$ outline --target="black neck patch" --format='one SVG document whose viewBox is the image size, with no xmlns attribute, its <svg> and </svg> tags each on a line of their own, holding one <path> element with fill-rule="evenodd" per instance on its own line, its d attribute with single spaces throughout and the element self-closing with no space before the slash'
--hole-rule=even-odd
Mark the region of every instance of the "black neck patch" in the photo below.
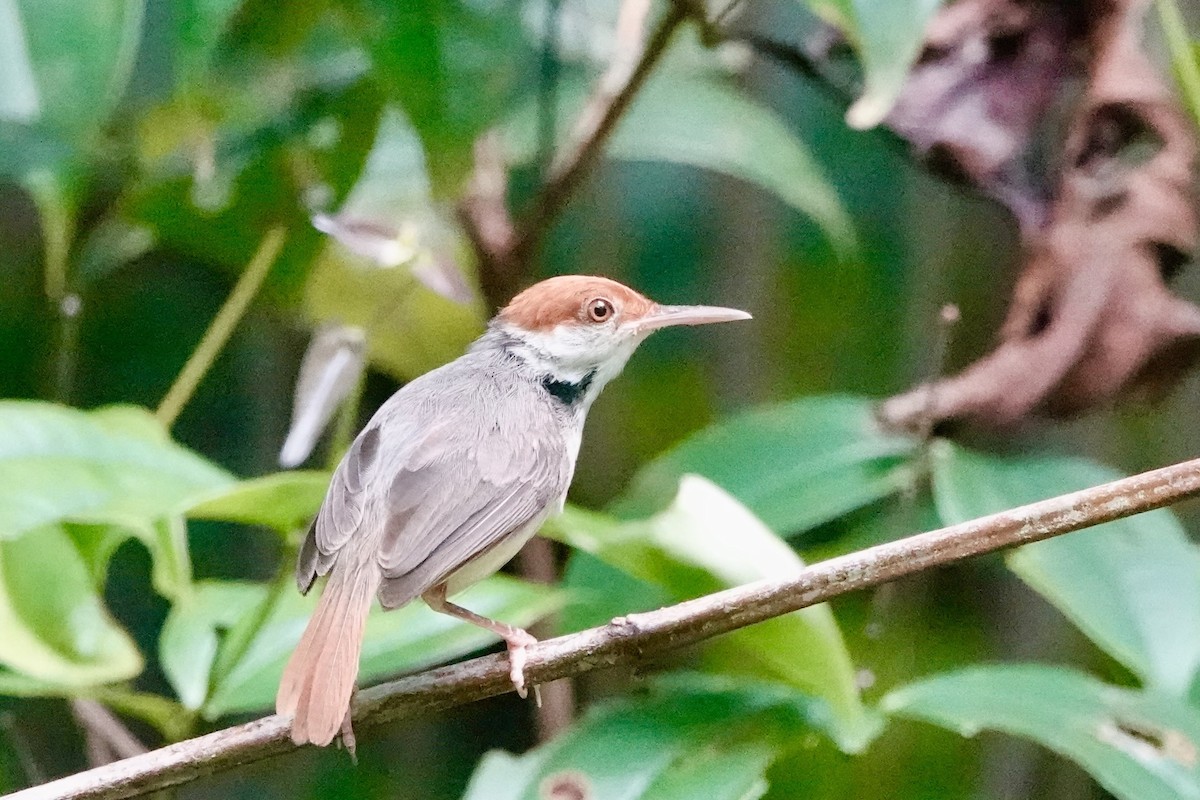
<svg viewBox="0 0 1200 800">
<path fill-rule="evenodd" d="M 590 386 L 595 375 L 595 369 L 588 373 L 578 382 L 573 382 L 557 380 L 548 375 L 542 379 L 541 384 L 546 391 L 566 406 L 573 406 L 584 396 Z"/>
</svg>

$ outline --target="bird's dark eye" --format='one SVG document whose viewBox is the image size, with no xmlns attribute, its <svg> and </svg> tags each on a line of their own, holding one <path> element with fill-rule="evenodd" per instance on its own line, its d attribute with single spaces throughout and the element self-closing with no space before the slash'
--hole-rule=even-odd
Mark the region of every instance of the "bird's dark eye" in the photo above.
<svg viewBox="0 0 1200 800">
<path fill-rule="evenodd" d="M 589 318 L 594 322 L 604 322 L 611 318 L 614 312 L 613 304 L 605 298 L 596 298 L 591 300 L 587 304 L 587 313 Z"/>
</svg>

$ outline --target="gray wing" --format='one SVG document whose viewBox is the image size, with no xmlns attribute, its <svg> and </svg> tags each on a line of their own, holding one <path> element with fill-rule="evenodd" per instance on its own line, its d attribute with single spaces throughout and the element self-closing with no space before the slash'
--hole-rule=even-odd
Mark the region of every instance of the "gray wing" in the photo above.
<svg viewBox="0 0 1200 800">
<path fill-rule="evenodd" d="M 380 431 L 378 427 L 370 426 L 358 436 L 334 473 L 324 501 L 306 536 L 298 560 L 296 575 L 297 583 L 302 593 L 307 593 L 317 577 L 329 573 L 338 552 L 361 526 L 364 518 L 367 478 L 379 456 Z"/>
<path fill-rule="evenodd" d="M 386 607 L 395 607 L 411 600 L 524 525 L 565 494 L 573 470 L 560 426 L 536 395 L 503 379 L 456 381 L 452 373 L 437 382 L 418 379 L 391 399 L 357 438 L 332 477 L 328 493 L 303 545 L 297 568 L 297 583 L 306 592 L 317 576 L 327 574 L 352 537 L 374 549 L 384 580 L 379 596 Z M 448 374 L 456 365 L 441 369 Z"/>
<path fill-rule="evenodd" d="M 540 437 L 531 432 L 538 427 L 519 423 L 504 431 L 493 425 L 444 426 L 432 431 L 392 480 L 387 495 L 387 514 L 379 549 L 379 562 L 385 578 L 380 597 L 386 608 L 401 605 L 444 580 L 450 573 L 498 544 L 506 535 L 526 525 L 564 494 L 570 479 L 570 463 L 557 427 Z"/>
</svg>

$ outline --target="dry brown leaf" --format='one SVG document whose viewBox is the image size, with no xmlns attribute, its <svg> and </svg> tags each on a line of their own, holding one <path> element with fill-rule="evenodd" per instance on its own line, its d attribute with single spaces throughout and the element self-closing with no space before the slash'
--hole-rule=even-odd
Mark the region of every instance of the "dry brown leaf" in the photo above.
<svg viewBox="0 0 1200 800">
<path fill-rule="evenodd" d="M 887 400 L 880 408 L 881 418 L 895 426 L 921 428 L 951 419 L 970 418 L 998 425 L 1012 424 L 1031 414 L 1063 415 L 1083 412 L 1136 388 L 1163 390 L 1200 357 L 1200 308 L 1172 294 L 1166 282 L 1197 246 L 1197 217 L 1191 188 L 1195 156 L 1194 129 L 1141 47 L 1145 0 L 1022 2 L 1015 0 L 963 0 L 944 9 L 931 26 L 926 50 L 888 123 L 933 163 L 991 194 L 1012 209 L 1021 226 L 1025 259 L 997 348 L 957 375 Z M 1065 104 L 1066 125 L 1055 169 L 1038 168 L 1035 145 Z"/>
</svg>

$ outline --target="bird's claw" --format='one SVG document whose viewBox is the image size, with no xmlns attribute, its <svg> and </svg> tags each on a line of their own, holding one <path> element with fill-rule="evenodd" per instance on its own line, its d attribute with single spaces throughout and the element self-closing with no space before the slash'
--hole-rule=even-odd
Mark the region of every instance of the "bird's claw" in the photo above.
<svg viewBox="0 0 1200 800">
<path fill-rule="evenodd" d="M 524 668 L 527 661 L 526 648 L 537 643 L 537 639 L 524 630 L 514 629 L 505 637 L 510 664 L 510 678 L 518 695 L 524 700 L 528 695 L 524 674 Z M 535 697 L 540 698 L 540 693 L 535 685 Z"/>
<path fill-rule="evenodd" d="M 356 737 L 352 727 L 351 712 L 348 707 L 342 723 L 340 731 L 340 745 L 345 748 L 350 757 L 353 764 L 357 766 L 356 745 Z"/>
</svg>

